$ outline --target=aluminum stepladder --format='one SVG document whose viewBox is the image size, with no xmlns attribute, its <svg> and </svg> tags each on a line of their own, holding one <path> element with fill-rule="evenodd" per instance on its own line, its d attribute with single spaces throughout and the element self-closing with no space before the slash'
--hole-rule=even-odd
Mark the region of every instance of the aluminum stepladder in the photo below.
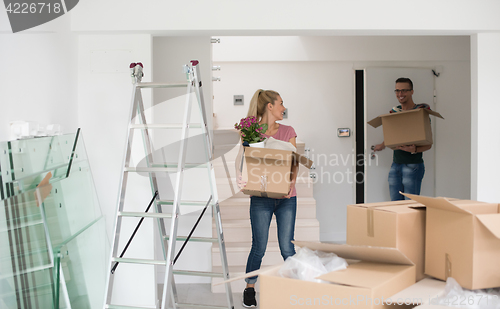
<svg viewBox="0 0 500 309">
<path fill-rule="evenodd" d="M 213 155 L 213 149 L 208 129 L 198 61 L 193 60 L 190 65 L 185 65 L 184 69 L 187 76 L 187 82 L 166 84 L 154 83 L 141 83 L 142 71 L 142 64 L 140 70 L 140 75 L 136 76 L 133 89 L 127 144 L 120 184 L 119 195 L 110 265 L 110 273 L 107 282 L 107 292 L 104 308 L 129 309 L 144 307 L 136 307 L 110 304 L 113 289 L 114 273 L 119 263 L 162 265 L 166 267 L 161 305 L 157 303 L 157 308 L 166 309 L 171 304 L 174 309 L 189 307 L 234 309 L 230 283 L 225 283 L 227 306 L 219 306 L 200 304 L 182 304 L 178 302 L 174 278 L 173 274 L 212 277 L 219 277 L 225 280 L 229 279 L 229 274 L 217 192 L 215 184 L 215 176 L 212 163 Z M 136 230 L 144 218 L 157 218 L 162 247 L 164 260 L 148 260 L 124 258 L 122 253 L 119 257 L 118 250 L 120 231 L 123 217 L 139 217 L 141 220 Z M 142 88 L 174 88 L 177 87 L 187 87 L 186 104 L 182 124 L 148 124 L 145 117 L 141 91 Z M 184 246 L 189 241 L 218 243 L 221 254 L 223 273 L 173 270 L 174 263 L 179 256 L 180 252 L 175 257 L 175 246 L 177 241 L 184 241 Z M 153 197 L 148 208 L 145 212 L 123 212 L 128 174 L 132 172 L 148 173 Z M 181 129 L 180 149 L 177 163 L 167 163 L 161 166 L 153 163 L 153 145 L 149 129 Z M 185 168 L 206 168 L 208 175 L 211 194 L 207 201 L 187 201 L 181 200 L 183 177 Z M 187 140 L 189 127 L 202 129 L 206 164 L 192 164 L 186 163 Z M 179 208 L 183 205 L 197 205 L 205 207 L 197 222 L 187 237 L 177 235 Z M 217 237 L 190 237 L 209 205 L 212 205 L 212 217 L 215 221 Z M 162 200 L 159 195 L 156 172 L 176 172 L 176 177 L 173 200 Z M 146 156 L 147 167 L 131 167 L 131 148 L 135 130 L 141 130 Z M 190 123 L 191 107 L 191 97 L 194 93 L 197 100 L 202 123 Z M 172 213 L 166 213 L 162 211 L 161 205 L 172 205 Z M 168 235 L 165 225 L 165 219 L 170 219 L 170 226 Z M 147 212 L 152 204 L 156 205 L 153 212 Z M 136 117 L 140 120 L 140 124 L 133 124 Z"/>
</svg>

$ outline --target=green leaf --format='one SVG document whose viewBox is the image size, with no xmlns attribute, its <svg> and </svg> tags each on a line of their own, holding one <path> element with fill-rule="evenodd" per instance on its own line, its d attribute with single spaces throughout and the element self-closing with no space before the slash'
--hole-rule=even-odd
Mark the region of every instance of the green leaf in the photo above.
<svg viewBox="0 0 500 309">
<path fill-rule="evenodd" d="M 268 128 L 268 124 L 266 123 L 263 124 L 259 126 L 263 128 L 263 129 L 261 133 L 262 134 L 266 132 Z"/>
</svg>

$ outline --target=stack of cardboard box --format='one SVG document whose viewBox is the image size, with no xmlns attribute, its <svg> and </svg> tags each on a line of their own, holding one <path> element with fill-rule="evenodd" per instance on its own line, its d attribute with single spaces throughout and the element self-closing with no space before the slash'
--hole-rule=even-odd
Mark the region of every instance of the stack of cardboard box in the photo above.
<svg viewBox="0 0 500 309">
<path fill-rule="evenodd" d="M 500 287 L 500 269 L 497 265 L 500 257 L 500 204 L 494 203 L 485 203 L 467 200 L 452 200 L 445 198 L 435 198 L 408 194 L 404 194 L 413 200 L 426 206 L 426 235 L 425 258 L 425 274 L 445 281 L 448 277 L 452 277 L 465 289 L 479 289 Z"/>
</svg>

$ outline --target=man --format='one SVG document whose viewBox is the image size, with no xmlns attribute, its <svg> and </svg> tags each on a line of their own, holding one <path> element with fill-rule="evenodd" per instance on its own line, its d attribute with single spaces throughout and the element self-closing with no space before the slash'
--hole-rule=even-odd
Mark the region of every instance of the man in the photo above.
<svg viewBox="0 0 500 309">
<path fill-rule="evenodd" d="M 390 195 L 392 201 L 399 200 L 403 200 L 404 196 L 399 193 L 400 191 L 406 193 L 415 194 L 420 195 L 421 183 L 425 172 L 425 168 L 423 160 L 423 152 L 431 149 L 432 145 L 423 146 L 409 145 L 403 145 L 394 150 L 393 157 L 393 162 L 391 166 L 388 178 L 389 183 Z M 431 109 L 428 104 L 414 104 L 412 97 L 414 92 L 412 81 L 408 78 L 398 78 L 396 81 L 396 87 L 394 91 L 400 104 L 392 109 L 391 113 L 421 108 Z M 374 151 L 380 151 L 386 148 L 383 142 L 374 147 Z"/>
</svg>

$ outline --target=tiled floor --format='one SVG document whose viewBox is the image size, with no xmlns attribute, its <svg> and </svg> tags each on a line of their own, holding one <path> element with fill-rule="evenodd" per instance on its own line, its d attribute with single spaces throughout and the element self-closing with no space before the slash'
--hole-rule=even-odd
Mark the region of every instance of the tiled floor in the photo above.
<svg viewBox="0 0 500 309">
<path fill-rule="evenodd" d="M 211 291 L 210 284 L 177 284 L 176 287 L 177 287 L 178 301 L 179 303 L 202 304 L 217 306 L 227 306 L 226 293 L 212 293 Z M 233 291 L 233 299 L 234 309 L 243 309 L 242 302 L 241 304 L 242 296 L 242 291 Z M 160 292 L 162 287 L 159 287 Z M 257 295 L 257 302 L 258 300 L 258 292 Z M 190 308 L 188 307 L 181 307 L 184 308 Z"/>
</svg>

